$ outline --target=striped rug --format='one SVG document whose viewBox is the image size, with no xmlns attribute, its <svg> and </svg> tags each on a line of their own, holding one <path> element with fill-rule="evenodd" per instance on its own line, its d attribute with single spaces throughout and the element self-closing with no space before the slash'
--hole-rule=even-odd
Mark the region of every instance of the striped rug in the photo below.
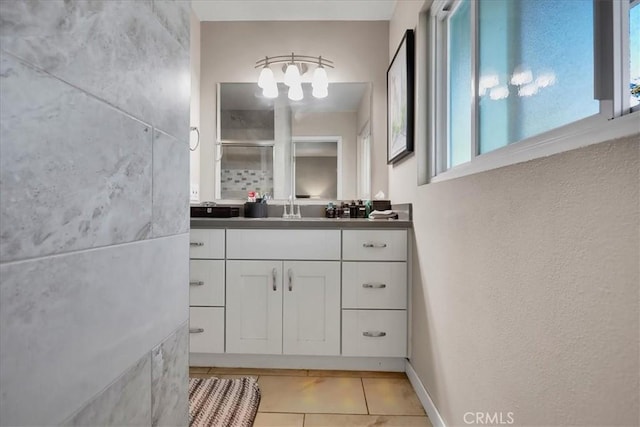
<svg viewBox="0 0 640 427">
<path fill-rule="evenodd" d="M 260 392 L 256 379 L 247 377 L 235 379 L 203 378 L 190 378 L 189 383 L 189 417 L 190 427 L 252 427 L 260 401 Z"/>
</svg>

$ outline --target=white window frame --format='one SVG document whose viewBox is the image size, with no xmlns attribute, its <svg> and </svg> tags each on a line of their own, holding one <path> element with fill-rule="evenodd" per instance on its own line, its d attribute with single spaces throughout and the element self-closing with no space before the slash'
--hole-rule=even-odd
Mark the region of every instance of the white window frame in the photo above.
<svg viewBox="0 0 640 427">
<path fill-rule="evenodd" d="M 427 134 L 429 159 L 427 165 L 428 170 L 426 182 L 435 183 L 531 160 L 618 138 L 640 133 L 640 111 L 630 111 L 628 90 L 629 74 L 629 2 L 613 0 L 613 19 L 610 27 L 603 30 L 611 32 L 613 55 L 613 64 L 606 64 L 613 67 L 609 71 L 613 79 L 613 100 L 600 100 L 600 113 L 508 145 L 484 154 L 479 154 L 477 140 L 477 109 L 478 101 L 477 56 L 477 1 L 471 1 L 472 67 L 473 86 L 472 119 L 471 161 L 447 169 L 448 153 L 448 121 L 447 48 L 448 18 L 456 9 L 461 0 L 435 0 L 427 12 L 427 19 L 421 20 L 418 37 L 426 37 L 428 41 L 427 62 L 431 70 L 435 70 L 427 80 L 429 99 L 427 123 L 433 128 Z"/>
<path fill-rule="evenodd" d="M 622 31 L 627 33 L 622 36 L 623 44 L 622 49 L 623 49 L 622 53 L 624 58 L 630 58 L 630 45 L 629 24 L 630 26 L 629 17 L 629 11 L 634 7 L 640 7 L 640 0 L 630 0 L 628 6 L 626 13 L 622 12 L 621 20 L 622 26 Z M 630 82 L 629 65 L 627 62 L 625 67 L 622 71 L 623 73 L 623 82 Z M 623 89 L 625 90 L 623 95 L 626 102 L 629 103 L 629 96 L 628 87 L 624 86 Z M 640 111 L 640 103 L 631 109 L 632 112 L 636 112 Z"/>
</svg>

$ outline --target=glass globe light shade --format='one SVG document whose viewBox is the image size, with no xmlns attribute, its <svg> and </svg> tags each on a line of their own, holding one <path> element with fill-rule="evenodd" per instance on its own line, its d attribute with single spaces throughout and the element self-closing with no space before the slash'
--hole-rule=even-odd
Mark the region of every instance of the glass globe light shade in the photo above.
<svg viewBox="0 0 640 427">
<path fill-rule="evenodd" d="M 312 86 L 315 88 L 316 86 L 321 87 L 326 87 L 328 84 L 328 79 L 326 71 L 324 67 L 320 66 L 318 66 L 315 70 L 313 76 L 312 82 Z"/>
<path fill-rule="evenodd" d="M 328 85 L 326 86 L 313 86 L 313 88 L 312 95 L 316 98 L 324 98 L 328 96 Z"/>
<path fill-rule="evenodd" d="M 290 86 L 288 93 L 288 98 L 291 100 L 295 101 L 299 101 L 303 99 L 303 92 L 302 87 L 300 83 L 296 85 Z"/>
<path fill-rule="evenodd" d="M 263 90 L 263 96 L 267 98 L 277 98 L 279 94 L 279 92 L 276 81 L 272 80 Z"/>
<path fill-rule="evenodd" d="M 258 86 L 263 89 L 264 89 L 270 85 L 270 83 L 275 81 L 273 71 L 267 66 L 265 66 L 261 71 L 258 80 Z"/>
<path fill-rule="evenodd" d="M 300 72 L 296 64 L 291 63 L 287 67 L 285 72 L 284 81 L 285 84 L 290 87 L 294 86 L 299 85 L 301 81 Z"/>
</svg>

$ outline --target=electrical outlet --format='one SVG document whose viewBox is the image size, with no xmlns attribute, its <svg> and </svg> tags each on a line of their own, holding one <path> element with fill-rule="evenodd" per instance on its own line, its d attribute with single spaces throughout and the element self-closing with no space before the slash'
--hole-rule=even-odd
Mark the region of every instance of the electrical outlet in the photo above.
<svg viewBox="0 0 640 427">
<path fill-rule="evenodd" d="M 199 201 L 199 190 L 197 186 L 192 185 L 190 189 L 190 201 L 200 202 Z"/>
</svg>

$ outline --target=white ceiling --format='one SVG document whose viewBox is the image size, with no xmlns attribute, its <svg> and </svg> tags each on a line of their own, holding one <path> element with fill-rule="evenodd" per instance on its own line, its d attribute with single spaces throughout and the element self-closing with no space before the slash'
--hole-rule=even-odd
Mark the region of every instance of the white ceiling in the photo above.
<svg viewBox="0 0 640 427">
<path fill-rule="evenodd" d="M 192 0 L 192 8 L 200 21 L 286 21 L 325 20 L 361 20 L 365 21 L 390 20 L 397 0 Z"/>
</svg>

